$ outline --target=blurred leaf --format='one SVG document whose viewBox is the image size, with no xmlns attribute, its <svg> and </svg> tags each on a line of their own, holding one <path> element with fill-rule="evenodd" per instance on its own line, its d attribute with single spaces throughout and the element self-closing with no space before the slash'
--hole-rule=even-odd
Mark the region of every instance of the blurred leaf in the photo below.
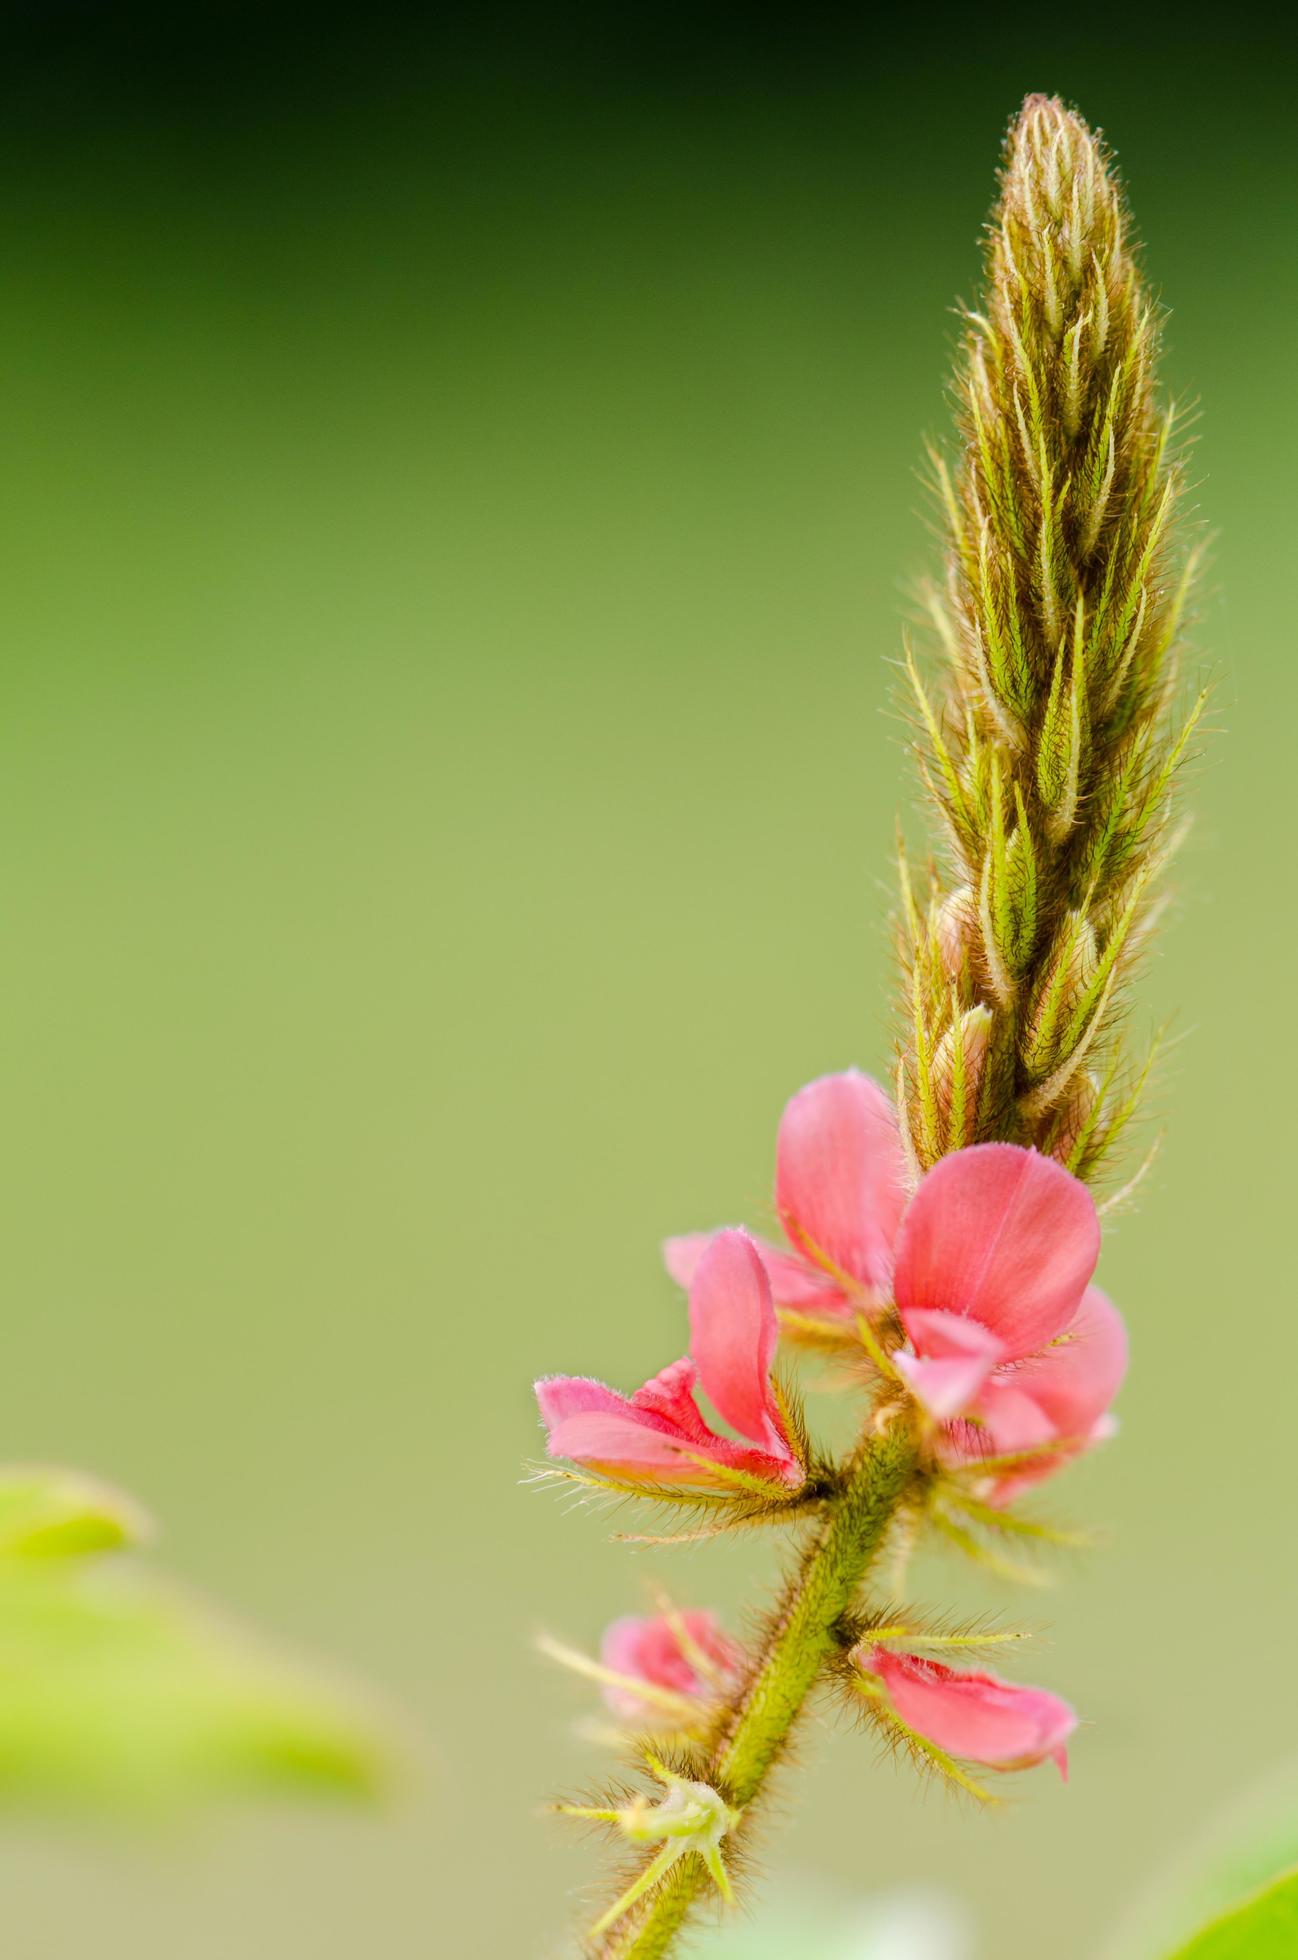
<svg viewBox="0 0 1298 1960">
<path fill-rule="evenodd" d="M 798 1960 L 972 1960 L 972 1936 L 967 1916 L 958 1903 L 937 1891 L 898 1889 L 865 1901 L 848 1897 L 826 1898 L 823 1881 L 812 1890 L 785 1886 L 764 1899 L 756 1923 L 732 1915 L 713 1933 L 708 1951 L 717 1960 L 787 1960 L 796 1953 Z"/>
<path fill-rule="evenodd" d="M 1172 1960 L 1282 1960 L 1298 1953 L 1298 1868 L 1287 1872 L 1264 1890 L 1209 1925 L 1176 1952 Z"/>
<path fill-rule="evenodd" d="M 373 1792 L 382 1780 L 385 1754 L 372 1723 L 347 1697 L 129 1561 L 90 1556 L 138 1543 L 148 1532 L 147 1518 L 131 1500 L 75 1471 L 0 1468 L 0 1803 L 75 1804 L 137 1809 L 254 1788 L 289 1785 L 356 1794 Z"/>
<path fill-rule="evenodd" d="M 1226 1922 L 1241 1900 L 1261 1895 L 1273 1882 L 1276 1873 L 1298 1867 L 1298 1761 L 1290 1760 L 1273 1768 L 1266 1777 L 1237 1794 L 1213 1816 L 1205 1830 L 1184 1842 L 1176 1859 L 1165 1869 L 1154 1874 L 1144 1893 L 1131 1903 L 1105 1948 L 1105 1960 L 1149 1960 L 1150 1954 L 1181 1954 L 1191 1937 L 1204 1938 L 1202 1929 Z M 1298 1938 L 1288 1950 L 1298 1953 Z"/>
<path fill-rule="evenodd" d="M 61 1468 L 0 1466 L 0 1557 L 66 1556 L 119 1548 L 142 1542 L 151 1535 L 151 1522 L 142 1508 L 126 1495 L 82 1473 Z"/>
</svg>

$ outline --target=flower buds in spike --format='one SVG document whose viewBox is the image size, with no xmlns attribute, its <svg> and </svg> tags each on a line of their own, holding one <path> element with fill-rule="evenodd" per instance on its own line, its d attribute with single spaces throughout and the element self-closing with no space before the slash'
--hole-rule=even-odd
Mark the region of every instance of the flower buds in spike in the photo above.
<svg viewBox="0 0 1298 1960">
<path fill-rule="evenodd" d="M 935 872 L 935 932 L 903 943 L 914 1031 L 901 1060 L 900 1091 L 921 1165 L 937 1157 L 927 1105 L 929 1063 L 954 1013 L 984 1003 L 992 1012 L 991 1063 L 974 1130 L 957 1141 L 1019 1140 L 1049 1149 L 1072 1074 L 1085 1056 L 1103 1075 L 1120 1047 L 1122 990 L 1157 915 L 1156 881 L 1172 847 L 1174 788 L 1202 703 L 1179 726 L 1172 713 L 1178 636 L 1196 555 L 1180 568 L 1175 520 L 1183 482 L 1176 418 L 1154 399 L 1159 322 L 1133 255 L 1121 195 L 1103 143 L 1059 101 L 1031 97 L 1009 133 L 998 208 L 988 229 L 984 298 L 969 313 L 957 380 L 959 452 L 932 456 L 932 483 L 947 544 L 945 574 L 930 587 L 925 607 L 942 660 L 931 681 L 910 647 L 906 659 L 921 773 L 949 843 L 951 895 Z M 1112 1150 L 1118 1130 L 1097 1133 L 1084 1161 L 1088 1176 Z M 977 894 L 977 934 L 964 925 L 964 893 Z"/>
<path fill-rule="evenodd" d="M 976 942 L 978 927 L 978 898 L 970 885 L 964 885 L 946 898 L 938 909 L 935 928 L 936 941 L 945 974 L 950 980 L 960 981 L 968 972 L 971 951 Z"/>
<path fill-rule="evenodd" d="M 971 1140 L 975 1126 L 979 1090 L 993 1022 L 990 1009 L 981 1004 L 960 1013 L 939 1041 L 932 1065 L 933 1095 L 940 1115 L 948 1151 L 959 1149 Z"/>
<path fill-rule="evenodd" d="M 1022 1046 L 1023 1067 L 1034 1081 L 1046 1078 L 1064 1056 L 1070 1023 L 1075 1009 L 1095 977 L 1099 962 L 1094 928 L 1082 912 L 1070 910 L 1063 923 L 1029 1008 Z"/>
</svg>

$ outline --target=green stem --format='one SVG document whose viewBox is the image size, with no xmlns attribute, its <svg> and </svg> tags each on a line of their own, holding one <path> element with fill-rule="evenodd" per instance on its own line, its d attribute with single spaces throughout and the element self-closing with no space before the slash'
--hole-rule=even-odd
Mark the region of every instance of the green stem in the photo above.
<svg viewBox="0 0 1298 1960">
<path fill-rule="evenodd" d="M 775 1616 L 762 1660 L 704 1764 L 695 1772 L 736 1809 L 751 1806 L 787 1741 L 809 1693 L 837 1645 L 837 1625 L 850 1606 L 914 1473 L 916 1445 L 907 1420 L 898 1419 L 882 1435 L 867 1437 L 848 1466 L 846 1475 Z M 711 1883 L 700 1858 L 682 1858 L 633 1922 L 614 1929 L 605 1950 L 609 1960 L 664 1960 L 698 1898 Z"/>
</svg>

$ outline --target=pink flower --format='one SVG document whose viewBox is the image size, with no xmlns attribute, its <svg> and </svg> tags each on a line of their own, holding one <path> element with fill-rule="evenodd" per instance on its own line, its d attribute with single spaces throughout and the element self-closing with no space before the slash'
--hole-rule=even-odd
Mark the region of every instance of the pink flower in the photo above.
<svg viewBox="0 0 1298 1960">
<path fill-rule="evenodd" d="M 891 1101 L 878 1084 L 855 1070 L 814 1080 L 797 1093 L 785 1108 L 777 1136 L 776 1208 L 791 1251 L 756 1240 L 777 1304 L 801 1314 L 850 1324 L 857 1310 L 873 1310 L 888 1300 L 892 1273 L 892 1249 L 908 1196 L 908 1172 Z M 681 1285 L 688 1286 L 711 1236 L 703 1232 L 669 1240 L 663 1249 L 668 1270 Z"/>
<path fill-rule="evenodd" d="M 1101 1234 L 1093 1200 L 1081 1182 L 1052 1160 L 1015 1145 L 993 1143 L 967 1148 L 941 1159 L 923 1179 L 903 1221 L 895 1252 L 894 1301 L 914 1354 L 898 1356 L 898 1364 L 920 1400 L 939 1418 L 953 1418 L 973 1411 L 988 1383 L 1007 1387 L 1015 1365 L 1039 1354 L 1065 1333 L 1078 1314 L 1098 1257 Z"/>
<path fill-rule="evenodd" d="M 867 1681 L 880 1684 L 891 1711 L 905 1727 L 950 1756 L 998 1770 L 1026 1769 L 1050 1758 L 1067 1779 L 1067 1741 L 1077 1726 L 1076 1714 L 1066 1702 L 1045 1690 L 1015 1685 L 987 1672 L 958 1671 L 915 1654 L 892 1651 L 881 1645 L 854 1648 L 851 1659 Z"/>
<path fill-rule="evenodd" d="M 619 1619 L 607 1628 L 601 1646 L 601 1662 L 611 1672 L 691 1701 L 708 1702 L 729 1691 L 737 1682 L 742 1657 L 740 1649 L 720 1628 L 714 1614 L 702 1610 L 644 1617 L 632 1616 Z M 623 1721 L 662 1725 L 663 1705 L 652 1697 L 638 1697 L 631 1686 L 609 1683 L 603 1692 L 610 1707 Z"/>
<path fill-rule="evenodd" d="M 776 1302 L 800 1315 L 838 1324 L 893 1303 L 909 1345 L 893 1358 L 916 1397 L 940 1423 L 961 1425 L 948 1437 L 949 1455 L 960 1461 L 1041 1447 L 1043 1453 L 991 1488 L 994 1502 L 1035 1480 L 1105 1433 L 1105 1413 L 1125 1369 L 1125 1337 L 1115 1308 L 1090 1284 L 1101 1239 L 1093 1200 L 1080 1181 L 1052 1160 L 1019 1146 L 997 1143 L 972 1146 L 939 1160 L 908 1197 L 905 1162 L 890 1101 L 876 1083 L 852 1071 L 811 1082 L 784 1110 L 777 1146 L 776 1205 L 792 1252 L 757 1242 Z M 688 1282 L 709 1242 L 706 1234 L 668 1241 L 668 1270 Z"/>
<path fill-rule="evenodd" d="M 670 1365 L 629 1398 L 594 1380 L 553 1376 L 536 1383 L 537 1400 L 548 1432 L 547 1453 L 636 1480 L 707 1484 L 728 1488 L 745 1478 L 796 1489 L 805 1482 L 770 1375 L 779 1333 L 768 1278 L 754 1245 L 741 1229 L 717 1232 L 697 1266 L 689 1296 L 692 1355 Z M 692 1394 L 699 1381 L 719 1415 L 748 1441 L 740 1444 L 716 1433 L 705 1421 Z"/>
</svg>

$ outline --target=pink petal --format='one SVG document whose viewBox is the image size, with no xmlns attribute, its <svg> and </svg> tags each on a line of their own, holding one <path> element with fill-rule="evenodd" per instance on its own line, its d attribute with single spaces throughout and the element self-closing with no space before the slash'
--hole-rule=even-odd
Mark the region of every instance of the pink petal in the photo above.
<svg viewBox="0 0 1298 1960">
<path fill-rule="evenodd" d="M 686 1695 L 697 1691 L 698 1679 L 693 1666 L 684 1658 L 676 1632 L 665 1617 L 628 1616 L 614 1622 L 606 1629 L 601 1645 L 601 1660 L 609 1669 Z"/>
<path fill-rule="evenodd" d="M 680 1454 L 682 1447 L 695 1449 L 714 1440 L 687 1392 L 695 1377 L 692 1362 L 678 1362 L 630 1399 L 590 1378 L 547 1377 L 536 1384 L 537 1401 L 548 1431 L 547 1452 L 550 1456 L 593 1465 L 670 1473 L 673 1479 L 698 1477 L 707 1473 Z M 692 1424 L 677 1421 L 687 1402 Z"/>
<path fill-rule="evenodd" d="M 582 1378 L 549 1378 L 537 1384 L 538 1401 L 548 1428 L 547 1454 L 607 1471 L 616 1470 L 672 1482 L 723 1483 L 711 1466 L 735 1470 L 767 1482 L 794 1487 L 804 1482 L 804 1471 L 779 1431 L 770 1448 L 752 1449 L 718 1436 L 707 1426 L 690 1393 L 695 1377 L 694 1364 L 687 1358 L 670 1365 L 629 1399 L 597 1382 Z"/>
<path fill-rule="evenodd" d="M 1078 1722 L 1070 1705 L 1044 1690 L 1012 1684 L 990 1673 L 958 1671 L 919 1656 L 877 1646 L 854 1651 L 853 1662 L 883 1683 L 894 1712 L 904 1724 L 948 1754 L 993 1768 L 1024 1768 L 1052 1758 L 1066 1777 L 1067 1767 L 1065 1744 Z"/>
<path fill-rule="evenodd" d="M 970 1462 L 982 1457 L 1015 1453 L 1055 1441 L 1057 1433 L 1053 1422 L 1032 1396 L 1016 1386 L 1016 1375 L 1012 1370 L 992 1379 L 979 1397 L 976 1411 L 977 1425 L 966 1425 L 972 1432 L 964 1441 L 963 1456 Z"/>
<path fill-rule="evenodd" d="M 682 1626 L 691 1647 L 713 1662 L 720 1674 L 732 1673 L 738 1660 L 737 1650 L 721 1631 L 713 1613 L 693 1610 L 680 1615 L 630 1616 L 614 1622 L 606 1631 L 601 1646 L 601 1660 L 613 1670 L 683 1694 L 698 1695 L 706 1692 L 711 1685 L 681 1644 Z"/>
<path fill-rule="evenodd" d="M 630 1397 L 630 1408 L 657 1418 L 693 1443 L 707 1449 L 716 1440 L 698 1408 L 692 1393 L 699 1374 L 694 1363 L 688 1356 L 668 1365 Z"/>
<path fill-rule="evenodd" d="M 775 1303 L 792 1309 L 844 1313 L 849 1309 L 841 1287 L 835 1286 L 826 1275 L 803 1258 L 749 1235 L 766 1270 Z M 666 1240 L 663 1249 L 664 1263 L 671 1277 L 686 1289 L 691 1285 L 699 1263 L 714 1234 L 695 1233 Z"/>
<path fill-rule="evenodd" d="M 912 1355 L 902 1350 L 893 1356 L 895 1365 L 925 1408 L 939 1420 L 948 1421 L 965 1413 L 974 1404 L 1004 1352 L 1000 1342 L 981 1323 L 945 1312 L 917 1309 L 907 1317 L 907 1331 L 917 1351 Z"/>
<path fill-rule="evenodd" d="M 850 1315 L 851 1307 L 843 1288 L 819 1268 L 797 1253 L 790 1253 L 754 1237 L 753 1243 L 765 1269 L 776 1305 L 798 1311 L 842 1317 Z"/>
<path fill-rule="evenodd" d="M 574 1378 L 557 1376 L 539 1379 L 535 1384 L 535 1393 L 542 1418 L 548 1429 L 571 1415 L 596 1411 L 610 1413 L 625 1412 L 628 1399 L 601 1382 L 588 1378 Z"/>
<path fill-rule="evenodd" d="M 788 1459 L 791 1455 L 771 1387 L 770 1372 L 779 1335 L 769 1281 L 756 1248 L 745 1233 L 736 1229 L 718 1232 L 698 1265 L 689 1299 L 691 1349 L 705 1391 L 722 1417 L 743 1435 Z"/>
<path fill-rule="evenodd" d="M 669 1275 L 682 1288 L 689 1289 L 699 1262 L 711 1241 L 712 1233 L 701 1232 L 673 1237 L 664 1241 L 662 1249 L 664 1264 Z"/>
<path fill-rule="evenodd" d="M 891 1268 L 892 1248 L 907 1197 L 907 1168 L 890 1099 L 877 1084 L 855 1070 L 817 1079 L 795 1094 L 781 1119 L 777 1145 L 776 1205 L 792 1245 L 873 1292 L 886 1294 Z"/>
<path fill-rule="evenodd" d="M 632 1411 L 628 1403 L 623 1413 L 592 1411 L 573 1414 L 556 1423 L 550 1431 L 547 1446 L 548 1455 L 594 1466 L 660 1473 L 674 1480 L 706 1478 L 706 1468 L 691 1462 L 681 1451 L 694 1447 L 687 1440 Z"/>
<path fill-rule="evenodd" d="M 905 1325 L 915 1309 L 941 1309 L 978 1320 L 1000 1338 L 1009 1357 L 1023 1357 L 1046 1345 L 1068 1325 L 1078 1307 L 1099 1255 L 1100 1231 L 1094 1203 L 1084 1185 L 1054 1161 L 1014 1145 L 994 1143 L 966 1148 L 942 1159 L 924 1177 L 904 1219 L 897 1245 L 894 1293 Z"/>
<path fill-rule="evenodd" d="M 1107 1409 L 1125 1374 L 1127 1355 L 1126 1329 L 1117 1310 L 1099 1288 L 1089 1286 L 1076 1316 L 1062 1339 L 989 1384 L 977 1407 L 981 1422 L 976 1453 L 987 1455 L 1018 1453 L 1043 1442 L 1054 1445 L 1035 1460 L 1026 1461 L 999 1477 L 988 1495 L 992 1503 L 1005 1504 L 1111 1434 L 1116 1425 Z"/>
<path fill-rule="evenodd" d="M 1128 1356 L 1126 1329 L 1118 1310 L 1098 1287 L 1089 1286 L 1079 1308 L 1063 1336 L 1013 1373 L 1014 1385 L 1041 1406 L 1059 1437 L 1085 1437 L 1106 1413 L 1125 1376 Z"/>
</svg>

